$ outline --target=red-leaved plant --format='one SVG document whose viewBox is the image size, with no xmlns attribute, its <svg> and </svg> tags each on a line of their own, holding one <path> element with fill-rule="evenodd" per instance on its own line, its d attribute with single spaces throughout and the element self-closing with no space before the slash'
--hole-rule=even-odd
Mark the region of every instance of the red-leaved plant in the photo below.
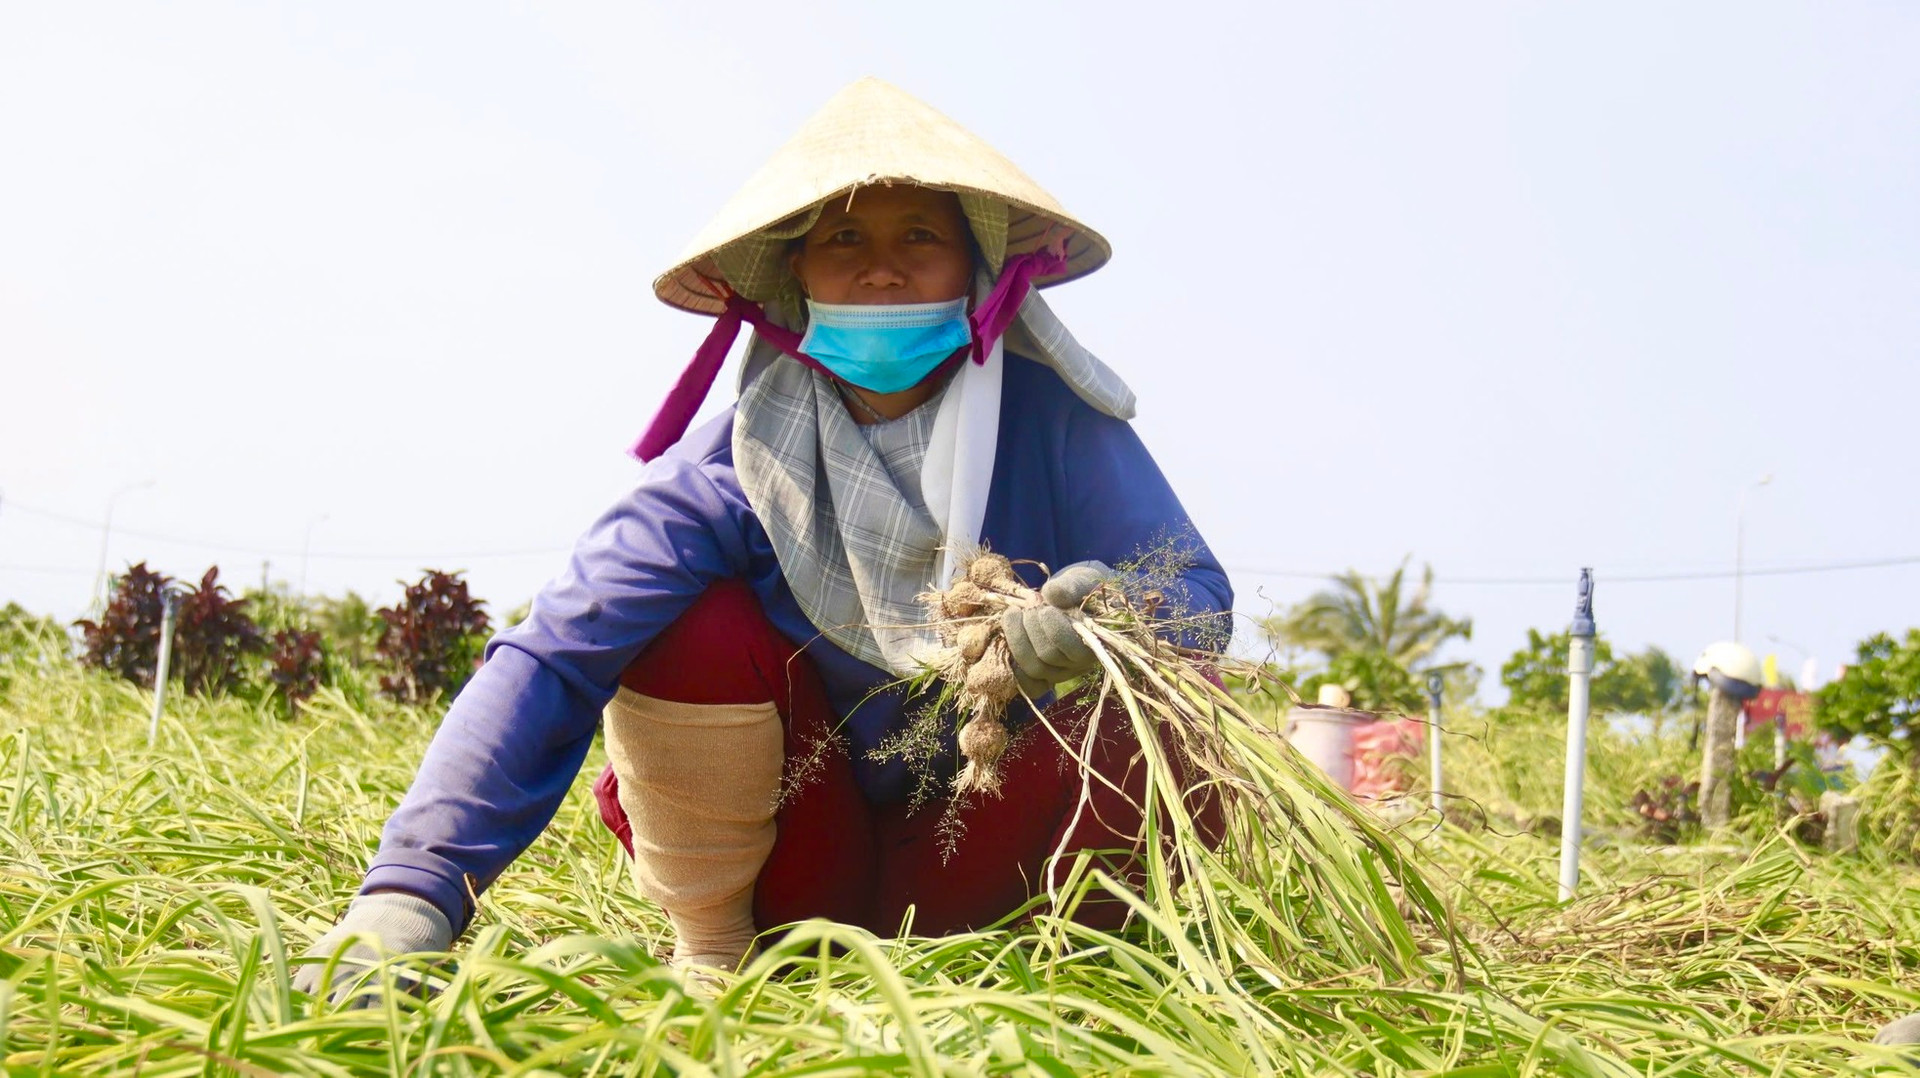
<svg viewBox="0 0 1920 1078">
<path fill-rule="evenodd" d="M 281 698 L 289 716 L 297 714 L 302 703 L 318 691 L 325 663 L 321 632 L 283 629 L 274 633 L 268 655 L 268 677 L 273 693 Z"/>
<path fill-rule="evenodd" d="M 230 691 L 240 685 L 244 659 L 262 648 L 262 634 L 246 612 L 247 600 L 235 598 L 217 582 L 218 566 L 209 568 L 197 586 L 178 591 L 170 676 L 179 678 L 189 692 Z M 98 621 L 83 619 L 75 623 L 83 632 L 82 663 L 114 673 L 143 687 L 153 688 L 167 593 L 174 579 L 139 562 L 113 580 L 107 605 Z"/>
<path fill-rule="evenodd" d="M 234 596 L 217 581 L 218 567 L 209 567 L 197 586 L 184 591 L 175 619 L 174 664 L 188 692 L 203 693 L 234 690 L 241 683 L 245 658 L 261 651 L 264 645 L 261 632 L 247 612 L 248 600 Z"/>
<path fill-rule="evenodd" d="M 105 670 L 144 687 L 152 688 L 157 664 L 157 653 L 164 612 L 165 592 L 173 578 L 148 569 L 144 561 L 131 565 L 125 574 L 112 579 L 107 603 L 98 620 L 80 619 L 74 623 L 83 632 L 83 650 L 80 657 L 82 664 Z"/>
<path fill-rule="evenodd" d="M 483 602 L 471 597 L 467 583 L 456 573 L 428 570 L 421 580 L 408 586 L 401 604 L 376 611 L 384 623 L 377 647 L 378 656 L 393 667 L 396 673 L 381 678 L 382 690 L 397 701 L 422 704 L 440 694 L 452 695 L 460 689 L 478 666 L 490 626 Z"/>
</svg>

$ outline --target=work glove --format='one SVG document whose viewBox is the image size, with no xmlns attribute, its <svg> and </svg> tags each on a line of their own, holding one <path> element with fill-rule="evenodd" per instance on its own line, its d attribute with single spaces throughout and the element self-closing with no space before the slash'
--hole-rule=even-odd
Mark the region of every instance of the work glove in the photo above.
<svg viewBox="0 0 1920 1078">
<path fill-rule="evenodd" d="M 336 1005 L 345 1001 L 348 987 L 386 954 L 448 951 L 455 937 L 451 926 L 439 908 L 419 896 L 398 892 L 382 892 L 353 898 L 340 922 L 305 953 L 307 958 L 316 960 L 295 970 L 291 986 L 308 994 L 320 994 L 320 980 L 328 962 L 352 937 L 363 936 L 378 940 L 379 949 L 357 940 L 340 955 L 327 990 Z"/>
<path fill-rule="evenodd" d="M 1913 1014 L 1895 1020 L 1882 1027 L 1871 1042 L 1878 1045 L 1920 1045 L 1920 1014 Z M 1920 1066 L 1920 1060 L 1909 1053 L 1909 1060 Z"/>
<path fill-rule="evenodd" d="M 1083 561 L 1065 567 L 1050 576 L 1039 591 L 1046 605 L 1006 611 L 1001 621 L 1017 679 L 1028 697 L 1037 697 L 1058 684 L 1090 674 L 1099 667 L 1098 660 L 1089 644 L 1079 636 L 1074 623 L 1085 600 L 1103 584 L 1116 578 L 1113 570 L 1100 561 Z"/>
</svg>

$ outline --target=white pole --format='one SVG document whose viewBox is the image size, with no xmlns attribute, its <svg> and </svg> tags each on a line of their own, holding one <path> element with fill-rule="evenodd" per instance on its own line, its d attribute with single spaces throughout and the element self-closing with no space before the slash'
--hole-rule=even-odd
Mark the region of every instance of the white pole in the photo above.
<svg viewBox="0 0 1920 1078">
<path fill-rule="evenodd" d="M 1579 854 L 1582 835 L 1583 792 L 1590 696 L 1590 685 L 1595 627 L 1592 612 L 1592 577 L 1590 568 L 1583 568 L 1580 579 L 1576 609 L 1570 632 L 1569 671 L 1569 722 L 1563 790 L 1559 899 L 1564 902 L 1573 898 L 1579 878 Z"/>
<path fill-rule="evenodd" d="M 1428 675 L 1428 689 L 1430 708 L 1429 718 L 1430 774 L 1431 806 L 1436 813 L 1444 813 L 1444 794 L 1441 745 L 1442 729 L 1441 695 L 1444 682 L 1440 674 L 1435 672 Z"/>
<path fill-rule="evenodd" d="M 178 595 L 170 591 L 164 596 L 163 618 L 156 667 L 153 710 L 150 723 L 149 748 L 156 744 L 158 728 L 163 711 L 169 672 L 173 632 L 178 606 Z"/>
</svg>

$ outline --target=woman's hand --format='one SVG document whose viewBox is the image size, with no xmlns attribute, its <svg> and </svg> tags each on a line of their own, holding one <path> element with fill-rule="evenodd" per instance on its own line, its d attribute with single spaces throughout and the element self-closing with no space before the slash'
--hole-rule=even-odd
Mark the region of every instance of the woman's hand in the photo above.
<svg viewBox="0 0 1920 1078">
<path fill-rule="evenodd" d="M 387 954 L 448 951 L 453 941 L 452 927 L 437 906 L 407 891 L 379 890 L 355 897 L 340 922 L 313 944 L 304 957 L 314 960 L 295 971 L 291 987 L 313 995 L 322 992 L 320 982 L 328 960 L 341 951 L 326 989 L 335 1005 L 345 1002 L 348 986 Z M 368 937 L 377 947 L 354 938 Z"/>
<path fill-rule="evenodd" d="M 1115 578 L 1115 571 L 1100 561 L 1084 561 L 1065 567 L 1051 576 L 1039 589 L 1045 605 L 1006 611 L 1002 624 L 1012 661 L 1023 691 L 1030 697 L 1040 695 L 1053 686 L 1091 673 L 1098 668 L 1098 660 L 1090 646 L 1080 636 L 1074 624 L 1084 601 L 1103 584 Z"/>
</svg>

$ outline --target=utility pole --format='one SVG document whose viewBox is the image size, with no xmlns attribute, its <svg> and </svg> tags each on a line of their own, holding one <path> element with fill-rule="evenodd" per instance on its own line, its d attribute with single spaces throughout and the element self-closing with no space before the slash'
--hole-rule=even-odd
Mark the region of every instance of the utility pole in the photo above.
<svg viewBox="0 0 1920 1078">
<path fill-rule="evenodd" d="M 1742 643 L 1742 610 L 1744 559 L 1744 517 L 1748 497 L 1753 491 L 1770 484 L 1773 478 L 1772 474 L 1768 473 L 1742 490 L 1736 522 L 1736 559 L 1734 581 L 1734 620 L 1732 642 Z"/>
<path fill-rule="evenodd" d="M 1736 535 L 1736 560 L 1734 582 L 1735 594 L 1733 643 L 1742 643 L 1742 606 L 1744 562 L 1744 517 L 1748 496 L 1753 491 L 1770 484 L 1774 476 L 1769 473 L 1742 490 L 1737 518 Z M 1746 739 L 1746 724 L 1743 718 L 1736 721 L 1733 732 L 1732 748 L 1735 752 L 1744 748 Z"/>
<path fill-rule="evenodd" d="M 299 586 L 296 597 L 304 601 L 306 595 L 308 568 L 313 530 L 319 524 L 329 519 L 327 515 L 323 514 L 311 519 L 306 526 L 303 542 L 300 573 L 299 578 Z"/>
</svg>

